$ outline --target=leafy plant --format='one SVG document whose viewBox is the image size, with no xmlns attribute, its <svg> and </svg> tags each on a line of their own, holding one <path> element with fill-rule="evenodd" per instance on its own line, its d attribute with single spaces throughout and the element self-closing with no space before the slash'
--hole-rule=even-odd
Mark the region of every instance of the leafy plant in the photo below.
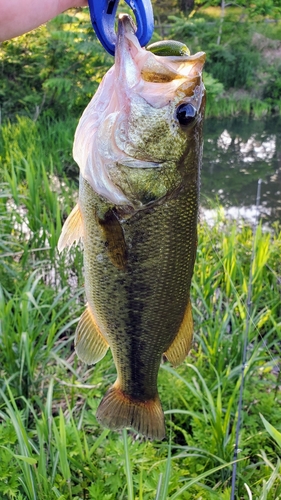
<svg viewBox="0 0 281 500">
<path fill-rule="evenodd" d="M 4 42 L 0 48 L 1 72 L 2 87 L 0 94 L 0 105 L 2 109 L 2 116 L 9 118 L 15 113 L 25 114 L 36 119 L 43 109 L 45 114 L 54 117 L 66 116 L 70 112 L 79 115 L 85 107 L 95 91 L 106 69 L 112 64 L 112 60 L 105 52 L 97 41 L 88 16 L 80 10 L 73 10 L 56 18 L 38 31 L 24 35 L 15 40 Z"/>
<path fill-rule="evenodd" d="M 269 79 L 266 83 L 263 90 L 263 97 L 273 108 L 276 104 L 274 103 L 280 102 L 281 98 L 281 66 L 276 66 L 278 67 L 271 68 L 269 72 Z"/>
<path fill-rule="evenodd" d="M 250 88 L 253 84 L 253 80 L 259 59 L 259 54 L 253 50 L 251 51 L 243 45 L 236 44 L 231 46 L 218 45 L 214 44 L 210 44 L 208 48 L 208 57 L 206 65 L 206 70 L 211 72 L 212 76 L 219 80 L 224 85 L 225 89 L 233 88 Z"/>
</svg>

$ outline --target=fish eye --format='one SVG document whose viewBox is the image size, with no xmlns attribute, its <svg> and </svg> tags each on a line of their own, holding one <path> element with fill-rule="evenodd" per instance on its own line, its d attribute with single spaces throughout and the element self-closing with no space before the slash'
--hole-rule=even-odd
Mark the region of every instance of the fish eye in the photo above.
<svg viewBox="0 0 281 500">
<path fill-rule="evenodd" d="M 184 103 L 180 105 L 179 105 L 176 111 L 176 116 L 180 124 L 185 126 L 191 124 L 194 120 L 197 114 L 197 110 L 196 109 L 192 104 L 188 103 Z"/>
</svg>

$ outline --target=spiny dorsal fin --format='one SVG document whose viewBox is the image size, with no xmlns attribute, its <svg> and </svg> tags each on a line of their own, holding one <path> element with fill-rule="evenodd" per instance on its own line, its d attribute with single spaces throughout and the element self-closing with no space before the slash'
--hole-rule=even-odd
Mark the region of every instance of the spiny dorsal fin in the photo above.
<svg viewBox="0 0 281 500">
<path fill-rule="evenodd" d="M 62 231 L 58 243 L 58 251 L 61 252 L 64 248 L 73 246 L 75 240 L 78 244 L 79 239 L 83 237 L 83 226 L 81 213 L 78 203 L 73 209 L 63 225 Z"/>
<path fill-rule="evenodd" d="M 104 357 L 107 351 L 109 346 L 107 342 L 101 333 L 97 325 L 94 317 L 88 305 L 84 312 L 81 316 L 78 325 L 76 329 L 75 338 L 75 349 L 78 356 L 83 362 L 90 364 L 95 364 Z"/>
<path fill-rule="evenodd" d="M 181 324 L 177 335 L 170 346 L 164 354 L 166 358 L 170 361 L 173 366 L 177 366 L 182 363 L 188 354 L 190 350 L 192 342 L 193 334 L 193 327 L 192 310 L 190 301 L 189 301 Z"/>
</svg>

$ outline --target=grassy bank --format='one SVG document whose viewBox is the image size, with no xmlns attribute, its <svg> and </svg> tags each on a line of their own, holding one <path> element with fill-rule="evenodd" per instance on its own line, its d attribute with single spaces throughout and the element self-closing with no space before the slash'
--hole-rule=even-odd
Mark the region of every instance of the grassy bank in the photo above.
<svg viewBox="0 0 281 500">
<path fill-rule="evenodd" d="M 192 291 L 195 339 L 191 354 L 179 369 L 174 370 L 167 364 L 162 365 L 159 376 L 160 395 L 166 415 L 168 439 L 161 443 L 146 442 L 131 432 L 117 433 L 102 429 L 94 418 L 102 394 L 116 376 L 110 353 L 96 367 L 89 367 L 78 361 L 73 348 L 74 331 L 84 303 L 81 248 L 73 248 L 69 254 L 59 256 L 56 247 L 62 223 L 75 203 L 77 184 L 70 176 L 78 171 L 70 155 L 74 123 L 70 121 L 31 120 L 23 117 L 13 123 L 1 126 L 0 251 L 0 498 L 21 500 L 139 499 L 229 499 L 239 393 L 243 344 L 249 318 L 249 333 L 243 407 L 243 424 L 240 432 L 236 499 L 253 498 L 275 500 L 281 497 L 280 435 L 280 345 L 281 338 L 280 307 L 280 273 L 281 233 L 278 224 L 268 232 L 259 227 L 254 239 L 252 228 L 225 221 L 221 214 L 212 229 L 202 221 L 199 226 L 199 245 Z M 254 251 L 251 305 L 249 310 L 247 296 L 253 244 Z"/>
</svg>

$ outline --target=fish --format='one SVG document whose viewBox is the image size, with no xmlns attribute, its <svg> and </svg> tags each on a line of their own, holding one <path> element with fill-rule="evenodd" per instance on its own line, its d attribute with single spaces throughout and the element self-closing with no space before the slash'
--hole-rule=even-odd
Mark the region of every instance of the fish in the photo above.
<svg viewBox="0 0 281 500">
<path fill-rule="evenodd" d="M 192 345 L 193 329 L 190 289 L 197 247 L 197 226 L 203 139 L 202 131 L 205 105 L 205 88 L 201 77 L 206 53 L 200 52 L 193 55 L 158 55 L 140 46 L 135 33 L 136 27 L 128 14 L 120 14 L 118 21 L 115 64 L 105 75 L 96 93 L 80 118 L 74 139 L 73 156 L 80 168 L 78 204 L 74 208 L 64 224 L 58 244 L 59 252 L 83 239 L 86 307 L 78 323 L 75 334 L 75 349 L 78 356 L 84 363 L 93 364 L 101 360 L 110 348 L 117 371 L 117 381 L 109 388 L 99 404 L 96 415 L 98 422 L 112 430 L 129 428 L 151 440 L 162 440 L 165 436 L 164 414 L 158 393 L 157 380 L 161 362 L 164 358 L 177 367 L 186 357 Z"/>
</svg>

